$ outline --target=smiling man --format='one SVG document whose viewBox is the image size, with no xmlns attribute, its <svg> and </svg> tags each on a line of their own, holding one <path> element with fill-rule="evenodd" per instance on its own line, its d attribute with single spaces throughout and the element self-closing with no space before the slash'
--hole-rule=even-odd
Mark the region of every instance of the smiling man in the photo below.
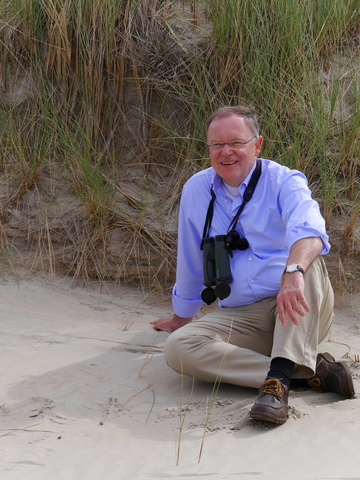
<svg viewBox="0 0 360 480">
<path fill-rule="evenodd" d="M 168 365 L 178 372 L 209 382 L 220 381 L 246 387 L 259 388 L 258 395 L 250 413 L 251 418 L 279 424 L 287 420 L 289 386 L 295 380 L 321 391 L 331 391 L 350 398 L 355 394 L 350 372 L 345 362 L 337 362 L 329 353 L 318 353 L 318 345 L 328 334 L 333 318 L 333 293 L 323 258 L 330 248 L 324 222 L 317 203 L 313 200 L 304 175 L 270 160 L 259 158 L 263 139 L 259 133 L 258 119 L 253 109 L 243 106 L 218 108 L 207 120 L 206 130 L 211 166 L 190 178 L 184 186 L 180 206 L 178 244 L 177 275 L 172 298 L 175 315 L 152 322 L 155 329 L 172 332 L 165 344 L 165 357 Z M 209 304 L 216 300 L 220 308 L 216 311 L 193 320 L 204 302 Z"/>
<path fill-rule="evenodd" d="M 255 124 L 253 131 L 250 127 L 246 119 L 240 116 L 233 115 L 231 116 L 216 116 L 208 120 L 207 138 L 210 154 L 211 164 L 215 171 L 223 180 L 228 185 L 232 187 L 239 187 L 254 167 L 257 156 L 260 152 L 263 139 L 258 133 Z"/>
</svg>

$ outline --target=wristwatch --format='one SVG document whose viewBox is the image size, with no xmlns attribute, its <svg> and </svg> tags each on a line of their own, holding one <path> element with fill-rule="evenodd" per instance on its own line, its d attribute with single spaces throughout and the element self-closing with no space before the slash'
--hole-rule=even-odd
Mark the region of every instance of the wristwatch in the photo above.
<svg viewBox="0 0 360 480">
<path fill-rule="evenodd" d="M 288 273 L 293 273 L 297 271 L 300 271 L 304 276 L 304 272 L 303 268 L 296 264 L 290 264 L 285 267 L 283 274 Z"/>
</svg>

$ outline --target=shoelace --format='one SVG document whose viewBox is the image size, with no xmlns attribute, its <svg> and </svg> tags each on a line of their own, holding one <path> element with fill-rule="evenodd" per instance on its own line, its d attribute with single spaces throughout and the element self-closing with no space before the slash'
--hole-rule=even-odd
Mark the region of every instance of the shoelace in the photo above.
<svg viewBox="0 0 360 480">
<path fill-rule="evenodd" d="M 262 390 L 261 394 L 270 394 L 280 398 L 282 394 L 282 389 L 281 382 L 277 379 L 268 379 L 263 382 L 261 386 Z"/>
<path fill-rule="evenodd" d="M 324 381 L 318 377 L 310 377 L 312 378 L 307 378 L 306 380 L 309 386 L 315 390 L 320 392 L 324 392 L 326 389 Z"/>
</svg>

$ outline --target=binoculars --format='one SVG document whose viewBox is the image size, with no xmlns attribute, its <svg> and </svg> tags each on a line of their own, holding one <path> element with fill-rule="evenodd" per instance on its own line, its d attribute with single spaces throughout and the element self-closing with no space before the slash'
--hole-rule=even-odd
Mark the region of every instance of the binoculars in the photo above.
<svg viewBox="0 0 360 480">
<path fill-rule="evenodd" d="M 202 292 L 201 297 L 204 302 L 209 305 L 214 302 L 216 298 L 223 299 L 228 297 L 231 292 L 230 284 L 232 281 L 232 276 L 230 267 L 229 250 L 229 244 L 227 240 L 227 235 L 218 235 L 214 237 L 207 237 L 203 239 L 203 264 L 204 286 L 206 287 Z"/>
</svg>

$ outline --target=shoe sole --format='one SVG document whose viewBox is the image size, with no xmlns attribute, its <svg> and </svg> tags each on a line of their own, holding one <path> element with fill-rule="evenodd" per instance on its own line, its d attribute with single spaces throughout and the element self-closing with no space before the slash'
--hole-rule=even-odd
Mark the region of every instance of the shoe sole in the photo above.
<svg viewBox="0 0 360 480">
<path fill-rule="evenodd" d="M 336 363 L 340 365 L 343 369 L 346 377 L 347 387 L 348 385 L 348 393 L 344 394 L 343 396 L 351 398 L 354 397 L 355 393 L 351 373 L 347 364 L 343 362 L 336 362 L 335 358 L 331 355 L 329 353 L 325 352 L 318 355 L 321 357 L 326 361 L 329 363 Z"/>
<path fill-rule="evenodd" d="M 263 421 L 269 423 L 281 425 L 285 423 L 288 417 L 284 418 L 276 417 L 269 415 L 264 414 L 266 413 L 259 413 L 253 412 L 255 413 L 250 413 L 250 418 L 257 420 Z"/>
</svg>

